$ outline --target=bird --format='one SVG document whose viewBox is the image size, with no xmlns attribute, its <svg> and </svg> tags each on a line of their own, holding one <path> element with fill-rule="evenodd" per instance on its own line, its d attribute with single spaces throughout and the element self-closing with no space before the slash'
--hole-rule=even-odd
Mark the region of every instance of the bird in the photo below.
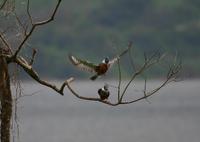
<svg viewBox="0 0 200 142">
<path fill-rule="evenodd" d="M 108 85 L 104 85 L 104 87 L 103 87 L 99 89 L 98 88 L 98 93 L 101 100 L 107 100 L 110 94 L 109 90 L 108 89 Z"/>
<path fill-rule="evenodd" d="M 94 81 L 95 80 L 100 76 L 105 74 L 108 70 L 118 59 L 118 57 L 116 57 L 111 60 L 110 61 L 108 57 L 107 57 L 103 59 L 101 63 L 97 64 L 92 63 L 86 60 L 83 60 L 76 57 L 70 54 L 68 55 L 69 59 L 72 63 L 74 65 L 80 69 L 83 70 L 90 72 L 95 73 L 92 77 L 89 78 Z"/>
</svg>

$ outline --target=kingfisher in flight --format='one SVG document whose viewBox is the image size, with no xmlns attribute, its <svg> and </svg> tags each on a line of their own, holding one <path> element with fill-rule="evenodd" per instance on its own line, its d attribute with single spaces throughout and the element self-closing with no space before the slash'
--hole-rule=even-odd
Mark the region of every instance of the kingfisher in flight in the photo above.
<svg viewBox="0 0 200 142">
<path fill-rule="evenodd" d="M 107 57 L 100 63 L 99 64 L 95 64 L 85 60 L 80 59 L 72 55 L 69 55 L 69 58 L 73 65 L 74 65 L 80 69 L 83 70 L 90 72 L 95 73 L 92 77 L 89 78 L 94 81 L 95 80 L 100 76 L 105 74 L 108 70 L 119 58 L 120 57 L 116 57 L 111 60 L 110 61 L 108 57 Z"/>
<path fill-rule="evenodd" d="M 104 87 L 99 89 L 98 92 L 99 95 L 101 100 L 107 100 L 110 94 L 109 90 L 108 89 L 108 85 L 104 85 Z"/>
</svg>

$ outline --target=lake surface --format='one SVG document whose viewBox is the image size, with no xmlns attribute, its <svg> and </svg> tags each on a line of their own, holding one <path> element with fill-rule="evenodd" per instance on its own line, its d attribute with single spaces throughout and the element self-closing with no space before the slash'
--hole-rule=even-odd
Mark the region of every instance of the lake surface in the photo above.
<svg viewBox="0 0 200 142">
<path fill-rule="evenodd" d="M 27 95 L 36 92 L 33 96 L 24 97 L 20 99 L 18 106 L 18 119 L 20 131 L 20 141 L 23 142 L 200 142 L 200 81 L 181 81 L 183 82 L 173 83 L 165 87 L 158 93 L 150 98 L 149 99 L 150 103 L 144 100 L 128 105 L 123 105 L 115 107 L 108 106 L 100 103 L 80 100 L 76 98 L 66 89 L 64 97 L 45 87 L 29 82 L 24 82 L 23 87 L 23 93 Z M 96 90 L 102 86 L 103 82 L 90 82 L 79 81 L 79 82 L 72 84 L 78 92 L 86 96 L 90 96 L 97 95 Z M 127 93 L 128 99 L 141 96 L 142 82 L 137 81 L 136 84 L 138 84 L 137 88 L 129 89 Z M 116 96 L 116 91 L 113 87 L 110 99 L 113 101 Z M 148 83 L 150 88 L 160 82 L 153 81 Z M 115 85 L 114 81 L 109 83 Z"/>
</svg>

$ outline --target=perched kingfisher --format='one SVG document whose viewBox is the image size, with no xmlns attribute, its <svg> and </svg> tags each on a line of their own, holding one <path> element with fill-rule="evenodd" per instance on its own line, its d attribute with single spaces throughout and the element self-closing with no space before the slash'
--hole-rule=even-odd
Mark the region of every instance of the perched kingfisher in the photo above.
<svg viewBox="0 0 200 142">
<path fill-rule="evenodd" d="M 89 79 L 94 80 L 99 76 L 104 75 L 107 71 L 118 59 L 118 57 L 114 58 L 111 60 L 110 61 L 108 57 L 107 57 L 100 63 L 97 65 L 94 64 L 85 60 L 80 59 L 72 55 L 69 55 L 69 58 L 72 63 L 73 64 L 79 68 L 83 70 L 88 71 L 96 74 L 94 75 Z"/>
<path fill-rule="evenodd" d="M 109 90 L 108 89 L 108 85 L 104 85 L 104 87 L 99 89 L 98 92 L 99 95 L 101 100 L 105 100 L 108 99 L 108 98 L 110 94 Z"/>
</svg>

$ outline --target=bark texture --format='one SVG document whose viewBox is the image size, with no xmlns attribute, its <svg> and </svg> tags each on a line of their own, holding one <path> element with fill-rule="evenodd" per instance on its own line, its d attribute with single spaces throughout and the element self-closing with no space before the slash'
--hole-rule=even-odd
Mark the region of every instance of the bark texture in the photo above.
<svg viewBox="0 0 200 142">
<path fill-rule="evenodd" d="M 6 58 L 0 57 L 0 101 L 1 107 L 0 113 L 1 111 L 0 117 L 0 121 L 1 123 L 0 128 L 0 132 L 1 142 L 10 142 L 10 129 L 11 125 L 12 109 L 12 97 L 10 87 L 10 83 L 8 69 L 8 65 L 5 59 Z"/>
</svg>

